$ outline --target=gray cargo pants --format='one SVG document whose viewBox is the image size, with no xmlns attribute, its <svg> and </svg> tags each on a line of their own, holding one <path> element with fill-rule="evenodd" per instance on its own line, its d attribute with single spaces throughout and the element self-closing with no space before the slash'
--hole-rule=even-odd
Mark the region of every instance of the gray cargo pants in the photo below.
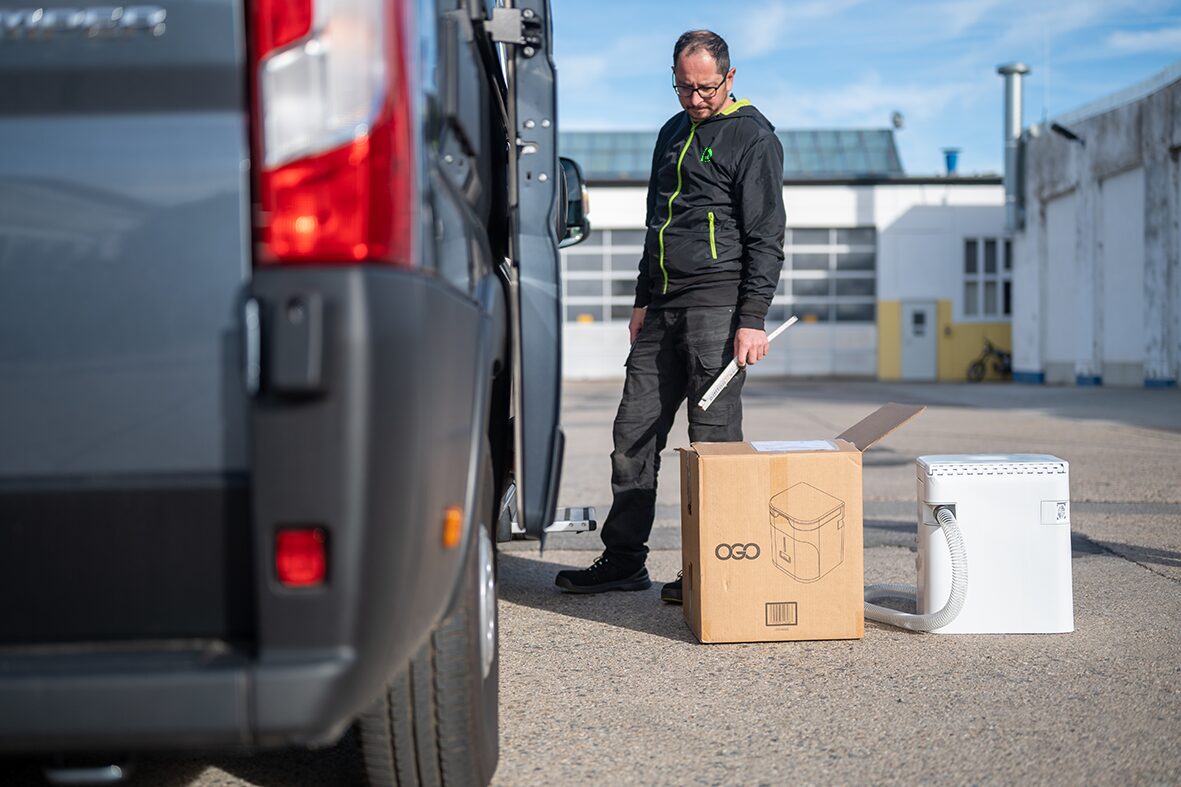
<svg viewBox="0 0 1181 787">
<path fill-rule="evenodd" d="M 746 372 L 741 370 L 706 412 L 696 405 L 699 399 L 733 356 L 733 344 L 737 323 L 734 307 L 691 307 L 678 309 L 650 309 L 628 358 L 625 386 L 613 427 L 612 478 L 613 503 L 601 532 L 607 555 L 621 564 L 638 568 L 645 562 L 648 552 L 647 542 L 654 520 L 660 455 L 680 404 L 688 397 L 689 441 L 725 442 L 742 440 L 741 392 Z"/>
</svg>

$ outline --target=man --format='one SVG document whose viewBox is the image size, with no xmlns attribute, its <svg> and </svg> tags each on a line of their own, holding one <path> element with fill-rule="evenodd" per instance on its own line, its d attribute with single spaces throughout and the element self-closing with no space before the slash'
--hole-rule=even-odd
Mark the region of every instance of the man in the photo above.
<svg viewBox="0 0 1181 787">
<path fill-rule="evenodd" d="M 746 372 L 743 368 L 706 412 L 696 403 L 733 357 L 741 368 L 759 362 L 769 351 L 763 322 L 782 267 L 785 218 L 782 196 L 783 151 L 770 123 L 746 100 L 737 101 L 731 92 L 735 72 L 724 39 L 709 31 L 689 31 L 677 39 L 673 60 L 673 86 L 684 111 L 670 118 L 657 137 L 647 195 L 647 232 L 629 329 L 632 348 L 626 364 L 626 384 L 613 428 L 612 478 L 613 504 L 602 531 L 605 552 L 588 569 L 560 571 L 555 584 L 564 591 L 578 593 L 647 589 L 651 584 L 645 565 L 654 517 L 660 456 L 677 410 L 687 396 L 690 441 L 742 441 L 740 393 Z M 681 602 L 681 579 L 663 587 L 661 598 L 672 603 Z"/>
</svg>

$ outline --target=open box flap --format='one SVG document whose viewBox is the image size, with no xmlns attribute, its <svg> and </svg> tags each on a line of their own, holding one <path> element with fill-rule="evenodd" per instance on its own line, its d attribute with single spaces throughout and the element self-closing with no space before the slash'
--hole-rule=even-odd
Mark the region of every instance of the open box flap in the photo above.
<svg viewBox="0 0 1181 787">
<path fill-rule="evenodd" d="M 863 452 L 927 408 L 922 405 L 911 405 L 895 403 L 888 403 L 839 435 L 838 439 L 847 441 Z"/>
</svg>

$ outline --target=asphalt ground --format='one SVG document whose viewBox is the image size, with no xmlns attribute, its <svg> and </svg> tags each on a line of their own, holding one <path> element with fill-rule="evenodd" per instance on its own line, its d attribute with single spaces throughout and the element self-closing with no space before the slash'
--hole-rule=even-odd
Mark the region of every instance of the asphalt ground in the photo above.
<svg viewBox="0 0 1181 787">
<path fill-rule="evenodd" d="M 915 634 L 869 622 L 861 641 L 702 645 L 696 642 L 677 607 L 660 604 L 658 583 L 673 579 L 679 567 L 679 490 L 674 472 L 660 490 L 649 567 L 656 583 L 650 591 L 585 597 L 560 594 L 551 583 L 557 570 L 588 565 L 602 547 L 597 533 L 551 536 L 543 553 L 530 541 L 503 545 L 499 560 L 501 644 L 501 757 L 495 785 L 880 784 L 1180 784 L 1181 780 L 1181 391 L 993 385 L 912 385 L 858 382 L 751 381 L 744 396 L 747 439 L 831 438 L 886 401 L 924 403 L 929 409 L 865 454 L 865 580 L 914 582 L 914 456 L 935 453 L 1051 453 L 1071 462 L 1075 633 L 1061 635 L 940 636 Z M 168 787 L 348 785 L 361 779 L 352 740 L 324 752 L 275 752 L 250 759 L 217 755 L 143 760 L 131 784 Z M 604 518 L 610 503 L 610 430 L 620 384 L 567 384 L 562 405 L 567 447 L 560 504 L 595 506 Z M 11 764 L 0 768 L 0 785 L 39 784 L 36 767 Z M 674 427 L 664 459 L 667 468 L 687 441 L 683 418 Z"/>
<path fill-rule="evenodd" d="M 649 591 L 580 597 L 555 592 L 552 575 L 565 566 L 586 566 L 602 548 L 596 533 L 552 537 L 542 555 L 533 544 L 514 543 L 501 555 L 502 753 L 495 784 L 618 784 L 957 783 L 1156 784 L 1181 782 L 1181 392 L 1020 386 L 751 381 L 744 396 L 746 439 L 830 439 L 886 401 L 928 404 L 928 410 L 865 454 L 865 582 L 914 581 L 914 457 L 934 453 L 1050 453 L 1070 461 L 1076 632 L 1065 635 L 918 635 L 868 621 L 862 641 L 698 645 L 677 607 L 661 605 L 657 587 L 680 569 L 679 488 L 675 471 L 660 489 L 649 568 L 657 584 Z M 563 407 L 567 451 L 560 503 L 596 506 L 602 519 L 610 506 L 610 428 L 620 384 L 567 385 Z M 682 417 L 670 438 L 663 465 L 676 467 L 675 447 L 688 445 Z"/>
</svg>

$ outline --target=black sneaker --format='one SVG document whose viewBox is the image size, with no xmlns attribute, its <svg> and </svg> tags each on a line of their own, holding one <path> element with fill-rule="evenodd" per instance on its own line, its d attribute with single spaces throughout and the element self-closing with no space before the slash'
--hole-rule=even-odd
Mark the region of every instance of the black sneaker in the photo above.
<svg viewBox="0 0 1181 787">
<path fill-rule="evenodd" d="M 661 589 L 660 596 L 663 602 L 671 604 L 682 604 L 682 593 L 683 573 L 679 571 L 677 577 L 674 581 L 664 584 Z"/>
<path fill-rule="evenodd" d="M 563 570 L 557 574 L 555 585 L 564 591 L 569 593 L 590 594 L 615 590 L 628 591 L 647 590 L 652 584 L 645 567 L 641 566 L 638 570 L 612 562 L 608 556 L 602 554 L 589 568 L 582 570 Z"/>
</svg>

